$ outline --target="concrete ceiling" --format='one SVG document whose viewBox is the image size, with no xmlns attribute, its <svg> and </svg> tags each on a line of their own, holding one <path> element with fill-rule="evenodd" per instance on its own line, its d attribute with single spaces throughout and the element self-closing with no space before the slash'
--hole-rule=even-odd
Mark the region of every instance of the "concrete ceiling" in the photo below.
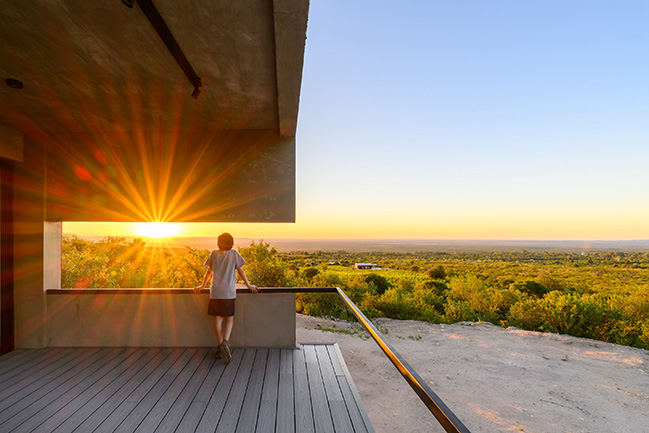
<svg viewBox="0 0 649 433">
<path fill-rule="evenodd" d="M 295 135 L 308 12 L 308 0 L 154 0 L 154 3 L 203 85 L 198 100 L 191 97 L 193 87 L 137 3 L 131 10 L 119 0 L 3 0 L 0 12 L 0 122 L 27 134 L 35 128 L 51 134 L 177 127 L 187 129 L 217 130 L 250 129 L 277 130 L 281 136 L 291 137 Z M 25 88 L 18 90 L 4 84 L 8 77 L 22 81 Z"/>
</svg>

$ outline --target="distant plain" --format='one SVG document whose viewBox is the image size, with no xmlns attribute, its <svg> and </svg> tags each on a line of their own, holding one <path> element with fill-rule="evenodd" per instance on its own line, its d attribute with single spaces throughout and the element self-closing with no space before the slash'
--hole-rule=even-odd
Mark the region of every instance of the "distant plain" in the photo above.
<svg viewBox="0 0 649 433">
<path fill-rule="evenodd" d="M 262 239 L 281 252 L 302 251 L 376 251 L 393 252 L 458 251 L 520 251 L 524 250 L 547 251 L 596 251 L 607 250 L 630 251 L 649 251 L 649 240 L 470 240 L 462 240 L 398 239 L 272 239 Z M 186 246 L 203 249 L 216 249 L 216 236 L 214 237 L 170 237 L 163 240 L 143 238 L 150 244 L 161 244 L 168 248 L 182 248 Z M 237 246 L 249 246 L 251 242 L 262 240 L 235 236 L 235 242 Z M 98 240 L 103 236 L 82 236 L 89 240 Z M 131 238 L 136 236 L 126 236 Z"/>
</svg>

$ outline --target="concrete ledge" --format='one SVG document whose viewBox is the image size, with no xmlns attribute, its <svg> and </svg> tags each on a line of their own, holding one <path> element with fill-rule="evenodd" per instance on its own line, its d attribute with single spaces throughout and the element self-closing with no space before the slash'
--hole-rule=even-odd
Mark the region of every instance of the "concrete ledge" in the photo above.
<svg viewBox="0 0 649 433">
<path fill-rule="evenodd" d="M 208 294 L 197 295 L 186 289 L 134 289 L 102 290 L 81 291 L 47 290 L 47 345 L 69 347 L 126 347 L 130 346 L 145 347 L 214 347 L 217 343 L 214 328 L 214 318 L 207 315 Z M 237 294 L 235 322 L 231 340 L 233 346 L 295 347 L 295 295 L 290 293 L 248 294 Z"/>
</svg>

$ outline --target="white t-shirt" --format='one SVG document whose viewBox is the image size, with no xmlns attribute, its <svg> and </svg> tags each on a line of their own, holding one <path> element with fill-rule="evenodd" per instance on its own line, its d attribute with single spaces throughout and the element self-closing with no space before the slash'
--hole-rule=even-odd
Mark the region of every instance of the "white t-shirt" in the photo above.
<svg viewBox="0 0 649 433">
<path fill-rule="evenodd" d="M 226 251 L 216 250 L 212 250 L 204 265 L 213 271 L 210 292 L 210 299 L 232 299 L 236 298 L 236 270 L 241 268 L 246 262 L 236 250 L 231 249 Z"/>
</svg>

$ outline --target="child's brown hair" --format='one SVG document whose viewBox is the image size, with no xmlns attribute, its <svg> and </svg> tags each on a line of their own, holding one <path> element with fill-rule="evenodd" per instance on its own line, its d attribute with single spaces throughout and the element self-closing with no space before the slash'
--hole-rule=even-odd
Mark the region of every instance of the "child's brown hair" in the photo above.
<svg viewBox="0 0 649 433">
<path fill-rule="evenodd" d="M 219 250 L 222 250 L 226 251 L 232 249 L 232 248 L 234 244 L 234 240 L 232 235 L 228 233 L 224 233 L 217 237 L 217 245 Z"/>
</svg>

